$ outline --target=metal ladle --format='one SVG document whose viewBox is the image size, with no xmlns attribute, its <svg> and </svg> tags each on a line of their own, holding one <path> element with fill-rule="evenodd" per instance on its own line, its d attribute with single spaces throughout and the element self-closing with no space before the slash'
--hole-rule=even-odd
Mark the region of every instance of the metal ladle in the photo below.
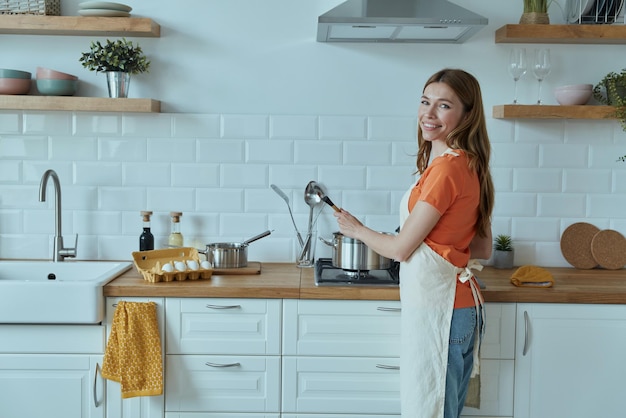
<svg viewBox="0 0 626 418">
<path fill-rule="evenodd" d="M 321 189 L 318 184 L 314 181 L 310 181 L 307 185 L 305 189 L 304 198 L 305 202 L 310 208 L 309 214 L 308 231 L 309 235 L 312 231 L 313 221 L 313 216 L 314 208 L 321 203 L 322 200 L 319 193 L 322 193 Z"/>
</svg>

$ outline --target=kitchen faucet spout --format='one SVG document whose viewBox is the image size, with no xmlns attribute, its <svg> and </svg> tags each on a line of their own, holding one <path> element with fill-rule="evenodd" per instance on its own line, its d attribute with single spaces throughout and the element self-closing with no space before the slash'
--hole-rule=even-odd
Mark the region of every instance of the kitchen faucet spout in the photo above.
<svg viewBox="0 0 626 418">
<path fill-rule="evenodd" d="M 57 174 L 54 170 L 48 169 L 43 175 L 41 179 L 39 193 L 39 201 L 42 202 L 46 201 L 46 191 L 48 179 L 52 178 L 55 191 L 55 232 L 53 248 L 53 261 L 56 262 L 64 261 L 65 257 L 76 257 L 76 245 L 78 237 L 76 235 L 76 242 L 74 248 L 64 248 L 63 244 L 62 227 L 61 193 L 61 188 L 59 179 Z"/>
</svg>

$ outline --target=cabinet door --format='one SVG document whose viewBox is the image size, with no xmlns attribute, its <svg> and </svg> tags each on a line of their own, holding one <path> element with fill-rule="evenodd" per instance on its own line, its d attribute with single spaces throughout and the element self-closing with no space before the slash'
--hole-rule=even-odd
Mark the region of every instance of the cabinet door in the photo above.
<svg viewBox="0 0 626 418">
<path fill-rule="evenodd" d="M 122 400 L 120 384 L 114 381 L 106 380 L 106 414 L 107 418 L 163 418 L 164 414 L 164 395 L 156 396 L 135 397 Z M 110 333 L 114 312 L 118 302 L 121 300 L 132 302 L 155 302 L 157 305 L 157 316 L 162 344 L 162 350 L 164 350 L 164 323 L 165 319 L 164 298 L 151 298 L 126 297 L 122 298 L 107 298 L 106 305 L 106 318 L 107 338 Z"/>
<path fill-rule="evenodd" d="M 166 298 L 167 324 L 166 353 L 174 354 L 280 355 L 281 308 L 282 300 L 248 299 Z"/>
<path fill-rule="evenodd" d="M 43 355 L 23 354 L 0 354 L 0 418 L 55 417 L 72 418 L 104 418 L 104 384 L 98 373 L 101 356 L 50 354 Z"/>
<path fill-rule="evenodd" d="M 576 418 L 624 416 L 623 386 L 624 366 L 624 348 L 626 344 L 626 307 L 619 305 L 519 304 L 517 316 L 517 338 L 515 368 L 515 418 L 548 417 L 561 417 Z"/>
<path fill-rule="evenodd" d="M 280 411 L 280 356 L 231 356 L 167 355 L 166 364 L 166 398 L 165 402 L 166 412 L 272 412 L 276 413 Z"/>
</svg>

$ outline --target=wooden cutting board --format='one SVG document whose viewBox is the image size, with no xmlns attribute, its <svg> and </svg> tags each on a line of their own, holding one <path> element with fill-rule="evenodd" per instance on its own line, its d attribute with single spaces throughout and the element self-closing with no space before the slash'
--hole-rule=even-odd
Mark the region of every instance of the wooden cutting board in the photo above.
<svg viewBox="0 0 626 418">
<path fill-rule="evenodd" d="M 591 269 L 597 267 L 598 263 L 593 256 L 591 249 L 591 243 L 593 238 L 600 230 L 595 226 L 588 223 L 581 222 L 575 223 L 566 228 L 562 235 L 560 245 L 563 256 L 570 264 L 576 268 L 583 269 Z"/>
<path fill-rule="evenodd" d="M 223 268 L 219 269 L 213 268 L 213 275 L 246 275 L 261 274 L 261 262 L 256 262 L 248 261 L 247 265 L 246 267 L 232 268 Z"/>
</svg>

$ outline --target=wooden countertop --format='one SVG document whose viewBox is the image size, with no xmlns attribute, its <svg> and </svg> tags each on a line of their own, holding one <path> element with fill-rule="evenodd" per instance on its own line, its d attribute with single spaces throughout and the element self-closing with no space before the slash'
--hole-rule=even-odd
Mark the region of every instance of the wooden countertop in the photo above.
<svg viewBox="0 0 626 418">
<path fill-rule="evenodd" d="M 364 300 L 399 300 L 399 289 L 395 287 L 359 287 L 315 286 L 312 268 L 301 269 L 290 263 L 261 263 L 261 274 L 247 275 L 214 275 L 210 280 L 188 280 L 177 282 L 150 283 L 144 280 L 134 268 L 130 270 L 104 287 L 104 295 L 118 297 L 190 297 L 315 299 Z M 571 268 L 547 268 L 553 275 L 556 284 L 551 288 L 525 288 L 512 286 L 509 279 L 515 269 L 503 270 L 486 267 L 476 274 L 486 286 L 482 292 L 486 302 L 573 303 L 626 304 L 626 270 L 606 270 L 602 269 L 582 270 Z"/>
</svg>

